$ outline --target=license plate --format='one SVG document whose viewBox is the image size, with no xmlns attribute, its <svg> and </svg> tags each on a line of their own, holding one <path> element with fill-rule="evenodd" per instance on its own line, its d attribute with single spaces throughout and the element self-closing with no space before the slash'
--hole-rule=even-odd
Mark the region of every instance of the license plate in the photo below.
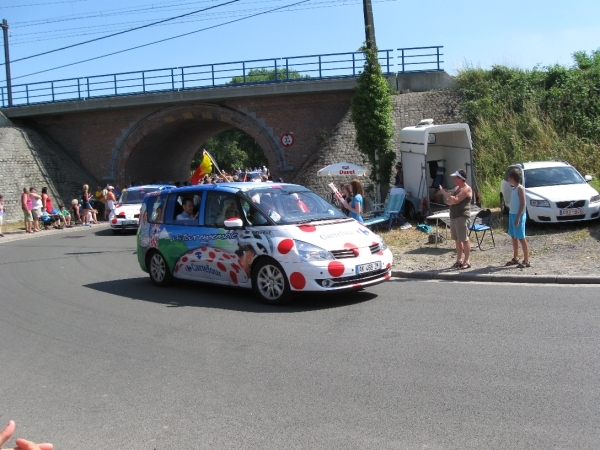
<svg viewBox="0 0 600 450">
<path fill-rule="evenodd" d="M 373 262 L 359 265 L 356 266 L 356 274 L 361 274 L 370 272 L 375 271 L 381 269 L 381 261 L 377 261 Z"/>
<path fill-rule="evenodd" d="M 121 220 L 121 225 L 137 225 L 138 223 L 137 221 L 133 220 L 123 220 L 122 222 Z"/>
<path fill-rule="evenodd" d="M 559 210 L 559 215 L 563 216 L 574 215 L 579 215 L 584 214 L 583 208 L 571 208 L 569 209 L 563 209 Z"/>
</svg>

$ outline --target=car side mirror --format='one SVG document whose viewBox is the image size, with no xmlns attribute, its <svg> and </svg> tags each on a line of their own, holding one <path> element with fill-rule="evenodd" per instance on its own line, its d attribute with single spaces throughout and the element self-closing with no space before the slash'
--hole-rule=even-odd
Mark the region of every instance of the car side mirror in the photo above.
<svg viewBox="0 0 600 450">
<path fill-rule="evenodd" d="M 584 178 L 586 182 L 588 182 L 592 181 L 593 177 L 590 175 L 584 175 L 586 176 Z"/>
<path fill-rule="evenodd" d="M 224 223 L 225 228 L 242 228 L 243 226 L 243 220 L 240 218 L 231 218 L 225 220 Z"/>
</svg>

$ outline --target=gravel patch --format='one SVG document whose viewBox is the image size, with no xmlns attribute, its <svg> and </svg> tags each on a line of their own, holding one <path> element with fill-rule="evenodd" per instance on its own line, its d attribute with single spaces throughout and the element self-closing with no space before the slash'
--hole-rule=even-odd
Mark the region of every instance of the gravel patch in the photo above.
<svg viewBox="0 0 600 450">
<path fill-rule="evenodd" d="M 495 210 L 493 221 L 495 247 L 488 231 L 482 245 L 483 250 L 478 249 L 475 242 L 475 233 L 471 235 L 472 248 L 471 259 L 472 268 L 459 271 L 465 273 L 500 275 L 592 276 L 600 276 L 600 221 L 565 224 L 528 224 L 526 233 L 529 244 L 531 268 L 518 269 L 514 266 L 505 267 L 505 263 L 513 257 L 512 240 L 507 234 L 507 218 Z M 415 229 L 415 223 L 412 229 L 406 230 L 395 229 L 390 232 L 380 232 L 394 255 L 394 270 L 409 272 L 456 273 L 457 269 L 450 269 L 456 259 L 454 241 L 449 240 L 437 245 L 429 243 L 429 235 Z M 440 222 L 439 232 L 443 237 L 446 231 L 445 225 Z M 523 258 L 519 247 L 519 259 Z"/>
</svg>

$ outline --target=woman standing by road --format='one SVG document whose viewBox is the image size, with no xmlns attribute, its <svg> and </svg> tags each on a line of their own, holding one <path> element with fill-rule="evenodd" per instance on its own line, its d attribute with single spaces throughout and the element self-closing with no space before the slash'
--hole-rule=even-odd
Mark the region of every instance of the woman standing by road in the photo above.
<svg viewBox="0 0 600 450">
<path fill-rule="evenodd" d="M 81 196 L 82 207 L 83 211 L 82 218 L 82 225 L 91 227 L 91 223 L 90 223 L 88 214 L 92 208 L 90 202 L 89 203 L 90 198 L 89 187 L 87 184 L 83 184 L 83 190 Z"/>
<path fill-rule="evenodd" d="M 363 209 L 364 197 L 364 190 L 362 184 L 359 180 L 356 179 L 351 181 L 348 187 L 351 192 L 349 193 L 353 196 L 350 203 L 344 200 L 342 200 L 345 208 L 349 210 L 349 216 L 362 223 L 363 223 L 363 219 L 361 215 Z"/>
</svg>

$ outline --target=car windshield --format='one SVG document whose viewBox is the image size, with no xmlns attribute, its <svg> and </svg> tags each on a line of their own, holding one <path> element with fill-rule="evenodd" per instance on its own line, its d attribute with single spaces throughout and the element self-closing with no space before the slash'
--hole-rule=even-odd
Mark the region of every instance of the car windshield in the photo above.
<svg viewBox="0 0 600 450">
<path fill-rule="evenodd" d="M 256 179 L 261 179 L 262 173 L 263 172 L 242 172 L 238 175 L 238 179 L 241 181 L 250 181 Z"/>
<path fill-rule="evenodd" d="M 296 186 L 282 186 L 280 187 L 259 188 L 249 190 L 245 192 L 246 196 L 262 211 L 278 224 L 298 224 L 321 220 L 340 219 L 348 219 L 338 209 L 310 190 L 300 188 Z"/>
<path fill-rule="evenodd" d="M 142 203 L 143 199 L 148 192 L 152 192 L 152 190 L 146 190 L 140 189 L 142 190 L 127 190 L 121 195 L 120 203 L 125 204 L 129 204 Z"/>
<path fill-rule="evenodd" d="M 531 188 L 547 186 L 578 184 L 586 184 L 585 179 L 572 167 L 564 166 L 562 167 L 550 167 L 530 169 L 525 171 L 525 188 Z"/>
</svg>

